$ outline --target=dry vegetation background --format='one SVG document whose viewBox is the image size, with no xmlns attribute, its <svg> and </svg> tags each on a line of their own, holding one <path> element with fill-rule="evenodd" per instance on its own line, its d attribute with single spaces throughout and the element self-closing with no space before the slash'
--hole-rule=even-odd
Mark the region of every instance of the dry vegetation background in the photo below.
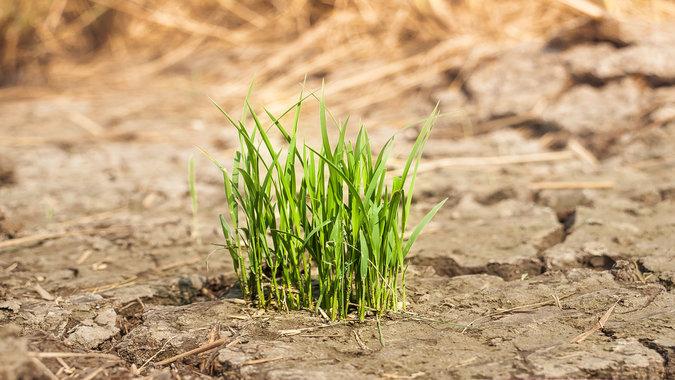
<svg viewBox="0 0 675 380">
<path fill-rule="evenodd" d="M 368 117 L 385 110 L 375 118 L 381 123 L 394 121 L 398 124 L 416 120 L 423 112 L 405 100 L 416 97 L 426 100 L 431 89 L 457 75 L 456 67 L 468 72 L 479 59 L 519 42 L 545 38 L 560 28 L 571 27 L 588 16 L 660 22 L 675 16 L 675 3 L 663 0 L 580 1 L 576 0 L 505 1 L 451 0 L 403 0 L 381 1 L 350 0 L 322 1 L 292 0 L 206 0 L 202 1 L 124 0 L 2 0 L 0 11 L 0 86 L 17 85 L 56 89 L 87 89 L 108 86 L 136 86 L 160 81 L 163 74 L 177 74 L 190 82 L 209 85 L 208 93 L 229 106 L 238 105 L 250 81 L 255 78 L 259 102 L 270 105 L 287 104 L 306 74 L 312 87 L 325 78 L 331 106 L 337 111 Z M 4 97 L 27 96 L 31 88 L 20 91 L 4 91 Z M 451 86 L 462 86 L 458 81 L 451 81 Z"/>
</svg>

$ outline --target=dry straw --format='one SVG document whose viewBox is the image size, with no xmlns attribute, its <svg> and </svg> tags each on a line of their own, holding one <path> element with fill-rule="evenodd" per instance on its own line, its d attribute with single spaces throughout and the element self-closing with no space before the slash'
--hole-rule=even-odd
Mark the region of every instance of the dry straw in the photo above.
<svg viewBox="0 0 675 380">
<path fill-rule="evenodd" d="M 70 81 L 74 75 L 93 78 L 97 87 L 104 81 L 137 81 L 198 57 L 200 51 L 206 51 L 217 60 L 201 69 L 227 83 L 216 95 L 227 110 L 235 106 L 252 77 L 263 86 L 257 97 L 272 108 L 285 104 L 304 75 L 328 78 L 332 108 L 338 113 L 354 113 L 379 105 L 395 104 L 421 87 L 439 83 L 439 77 L 449 69 L 463 68 L 467 55 L 474 61 L 494 50 L 492 46 L 543 38 L 560 26 L 580 17 L 597 16 L 598 10 L 607 17 L 661 21 L 675 17 L 675 6 L 668 0 L 629 0 L 623 1 L 556 0 L 540 1 L 518 0 L 401 0 L 381 1 L 359 0 L 312 1 L 308 0 L 268 1 L 213 0 L 189 2 L 165 0 L 57 0 L 40 2 L 19 0 L 0 2 L 0 26 L 4 40 L 0 45 L 1 82 L 35 81 L 37 76 L 30 66 L 47 64 L 61 57 L 75 57 L 80 65 L 78 71 L 65 68 L 52 77 Z M 378 115 L 378 122 L 400 121 L 404 124 L 416 118 L 407 108 L 389 113 L 386 120 Z M 85 66 L 81 65 L 83 57 L 102 57 Z M 360 91 L 367 85 L 369 92 Z"/>
</svg>

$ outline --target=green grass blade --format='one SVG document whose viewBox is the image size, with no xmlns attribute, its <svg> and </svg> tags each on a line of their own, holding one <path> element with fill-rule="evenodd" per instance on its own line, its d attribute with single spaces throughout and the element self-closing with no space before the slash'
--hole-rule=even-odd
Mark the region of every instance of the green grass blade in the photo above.
<svg viewBox="0 0 675 380">
<path fill-rule="evenodd" d="M 403 257 L 407 256 L 412 246 L 425 226 L 427 225 L 438 211 L 445 203 L 448 199 L 446 198 L 440 202 L 433 207 L 423 218 L 412 231 L 410 236 L 407 241 L 403 250 Z"/>
<path fill-rule="evenodd" d="M 191 204 L 192 212 L 193 216 L 196 216 L 198 209 L 198 201 L 196 187 L 195 161 L 194 157 L 190 157 L 188 164 L 188 182 L 189 192 L 191 200 Z"/>
</svg>

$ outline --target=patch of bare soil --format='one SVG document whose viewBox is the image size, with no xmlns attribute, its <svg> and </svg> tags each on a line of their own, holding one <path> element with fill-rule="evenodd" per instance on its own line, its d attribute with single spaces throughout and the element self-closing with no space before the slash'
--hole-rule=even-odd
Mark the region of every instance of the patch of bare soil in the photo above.
<svg viewBox="0 0 675 380">
<path fill-rule="evenodd" d="M 132 378 L 143 375 L 159 378 L 254 378 L 258 379 L 321 378 L 576 378 L 665 379 L 675 377 L 675 265 L 675 159 L 674 34 L 663 30 L 634 32 L 631 28 L 592 24 L 581 34 L 572 29 L 545 43 L 522 46 L 486 58 L 448 83 L 439 78 L 439 91 L 416 99 L 426 111 L 440 98 L 442 110 L 463 106 L 463 119 L 442 118 L 420 169 L 414 212 L 420 218 L 439 198 L 451 198 L 417 243 L 410 257 L 407 312 L 358 321 L 328 323 L 312 313 L 258 310 L 240 300 L 228 256 L 210 244 L 222 240 L 215 226 L 224 201 L 218 176 L 204 159 L 198 162 L 199 213 L 193 220 L 187 195 L 186 164 L 195 144 L 227 156 L 234 136 L 204 98 L 184 89 L 184 80 L 168 75 L 159 83 L 140 88 L 99 90 L 95 95 L 69 92 L 5 101 L 0 105 L 0 320 L 0 377 L 10 379 L 71 375 L 81 378 Z M 394 130 L 380 127 L 372 135 L 387 136 Z M 143 103 L 129 112 L 130 98 Z"/>
</svg>

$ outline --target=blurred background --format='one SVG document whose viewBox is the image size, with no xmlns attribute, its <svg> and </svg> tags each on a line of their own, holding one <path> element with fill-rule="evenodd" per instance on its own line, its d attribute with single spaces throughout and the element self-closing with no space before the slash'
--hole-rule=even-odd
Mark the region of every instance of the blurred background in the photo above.
<svg viewBox="0 0 675 380">
<path fill-rule="evenodd" d="M 1 0 L 0 5 L 0 101 L 48 93 L 73 91 L 91 94 L 113 88 L 130 90 L 135 94 L 128 99 L 137 106 L 115 113 L 112 123 L 134 115 L 138 108 L 153 107 L 158 112 L 167 111 L 170 102 L 190 108 L 189 94 L 208 94 L 229 108 L 239 105 L 250 82 L 255 79 L 257 101 L 273 109 L 291 102 L 306 74 L 308 87 L 315 88 L 325 79 L 329 101 L 334 111 L 370 119 L 374 123 L 404 125 L 428 113 L 446 88 L 459 88 L 480 63 L 515 45 L 530 41 L 545 41 L 560 30 L 579 28 L 588 19 L 630 20 L 659 25 L 675 17 L 675 3 L 664 0 L 540 0 L 536 1 L 416 0 L 369 1 L 361 0 L 215 0 L 193 1 L 147 0 Z M 469 119 L 461 101 L 454 99 L 446 109 Z M 180 88 L 168 98 L 166 88 Z M 588 39 L 598 39 L 598 33 L 589 32 Z M 104 127 L 111 120 L 96 121 Z"/>
</svg>

